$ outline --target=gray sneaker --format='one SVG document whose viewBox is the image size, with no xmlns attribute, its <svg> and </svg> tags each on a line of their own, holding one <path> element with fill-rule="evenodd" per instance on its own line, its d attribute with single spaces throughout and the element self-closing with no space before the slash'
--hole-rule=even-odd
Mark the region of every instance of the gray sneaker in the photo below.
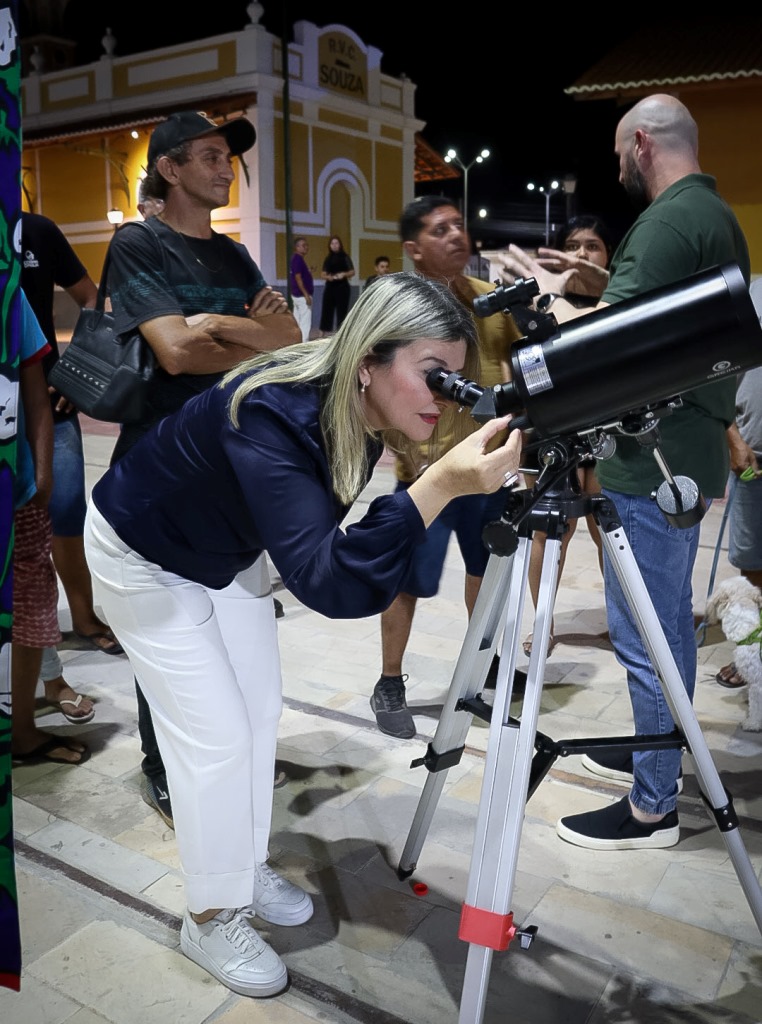
<svg viewBox="0 0 762 1024">
<path fill-rule="evenodd" d="M 377 726 L 381 732 L 399 738 L 413 738 L 416 734 L 416 729 L 412 714 L 407 707 L 405 693 L 405 682 L 409 676 L 405 675 L 393 676 L 382 675 L 375 686 L 370 701 L 370 705 L 376 717 Z"/>
<path fill-rule="evenodd" d="M 254 897 L 251 903 L 244 911 L 255 915 L 272 924 L 290 926 L 302 924 L 311 918 L 314 908 L 311 897 L 300 887 L 282 877 L 265 862 L 256 866 L 257 874 L 254 885 Z"/>
<path fill-rule="evenodd" d="M 287 968 L 279 956 L 247 921 L 245 910 L 223 910 L 207 923 L 199 924 L 186 911 L 181 929 L 180 944 L 182 952 L 232 991 L 245 996 L 268 997 L 283 991 L 288 983 Z"/>
</svg>

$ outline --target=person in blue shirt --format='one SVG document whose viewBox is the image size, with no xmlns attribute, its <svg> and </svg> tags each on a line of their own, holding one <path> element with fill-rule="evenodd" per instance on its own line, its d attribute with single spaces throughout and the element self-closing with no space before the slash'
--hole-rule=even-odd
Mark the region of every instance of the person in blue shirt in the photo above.
<svg viewBox="0 0 762 1024">
<path fill-rule="evenodd" d="M 249 924 L 254 915 L 274 924 L 297 925 L 309 920 L 314 908 L 309 893 L 278 875 L 267 863 L 281 682 L 275 617 L 265 556 L 269 556 L 288 590 L 308 607 L 330 617 L 355 618 L 381 613 L 395 597 L 428 526 L 451 499 L 465 493 L 493 493 L 517 479 L 520 431 L 492 452 L 488 442 L 509 424 L 506 416 L 479 427 L 427 387 L 427 376 L 434 368 L 479 375 L 476 331 L 471 313 L 440 283 L 407 273 L 387 275 L 363 294 L 331 340 L 300 343 L 249 360 L 156 425 L 104 474 L 93 490 L 86 526 L 87 555 L 99 600 L 127 654 L 150 707 L 171 790 L 176 835 L 188 903 L 181 930 L 181 950 L 235 992 L 252 996 L 274 995 L 287 985 L 286 965 Z M 343 519 L 368 482 L 385 446 L 403 451 L 432 439 L 431 467 L 406 490 L 377 497 L 359 522 L 342 529 Z M 436 438 L 457 428 L 462 440 L 437 459 Z"/>
</svg>

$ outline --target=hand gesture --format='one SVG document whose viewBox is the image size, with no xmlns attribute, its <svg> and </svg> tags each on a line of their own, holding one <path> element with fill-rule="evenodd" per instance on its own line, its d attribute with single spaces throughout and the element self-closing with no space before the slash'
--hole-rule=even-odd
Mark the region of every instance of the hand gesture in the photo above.
<svg viewBox="0 0 762 1024">
<path fill-rule="evenodd" d="M 500 272 L 502 283 L 508 285 L 513 285 L 518 278 L 534 278 L 540 290 L 539 294 L 553 293 L 561 295 L 566 291 L 569 278 L 575 273 L 575 269 L 567 269 L 560 273 L 551 272 L 545 268 L 540 261 L 514 244 L 510 244 L 507 251 L 499 253 L 497 257 L 498 263 L 502 265 Z"/>
<path fill-rule="evenodd" d="M 592 262 L 573 253 L 544 247 L 539 247 L 537 257 L 537 263 L 548 271 L 559 273 L 571 271 L 571 275 L 567 278 L 567 288 L 576 294 L 592 296 L 596 298 L 600 298 L 609 282 L 609 271 Z"/>
</svg>

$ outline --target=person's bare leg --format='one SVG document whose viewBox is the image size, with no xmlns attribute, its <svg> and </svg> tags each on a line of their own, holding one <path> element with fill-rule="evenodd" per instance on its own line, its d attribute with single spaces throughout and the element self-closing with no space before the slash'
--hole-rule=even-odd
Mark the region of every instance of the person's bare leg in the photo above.
<svg viewBox="0 0 762 1024">
<path fill-rule="evenodd" d="M 591 466 L 585 466 L 580 472 L 580 481 L 584 492 L 592 496 L 600 494 L 601 490 L 600 484 L 595 473 L 595 468 Z M 594 516 L 591 514 L 585 517 L 590 535 L 596 546 L 599 565 L 602 576 L 603 574 L 603 545 L 600 530 L 595 520 Z"/>
<path fill-rule="evenodd" d="M 599 527 L 593 515 L 588 515 L 586 519 L 588 530 L 597 550 L 597 555 L 600 572 L 602 576 L 604 571 L 603 564 L 603 543 Z"/>
<path fill-rule="evenodd" d="M 413 716 L 406 703 L 405 677 L 402 672 L 402 662 L 409 638 L 417 599 L 408 593 L 400 593 L 381 617 L 382 653 L 382 674 L 375 686 L 370 702 L 379 730 L 385 734 L 405 739 L 414 737 L 416 730 Z"/>
<path fill-rule="evenodd" d="M 400 593 L 381 616 L 382 664 L 382 674 L 386 676 L 402 676 L 402 662 L 409 638 L 416 606 L 417 598 L 407 593 Z"/>
<path fill-rule="evenodd" d="M 35 721 L 35 696 L 42 658 L 42 648 L 30 648 L 13 642 L 11 657 L 11 685 L 12 707 L 11 723 L 12 733 L 12 752 L 16 755 L 27 754 L 39 747 L 52 735 L 36 728 Z M 55 754 L 56 758 L 78 763 L 77 751 L 85 752 L 86 746 L 67 737 L 66 744 L 49 751 Z"/>
<path fill-rule="evenodd" d="M 196 923 L 201 924 L 206 923 L 220 913 L 222 908 L 212 909 L 198 914 L 194 913 L 190 915 Z"/>
<path fill-rule="evenodd" d="M 79 636 L 91 637 L 95 634 L 105 634 L 105 636 L 97 636 L 91 641 L 98 647 L 107 652 L 120 653 L 120 648 L 109 627 L 95 612 L 92 582 L 84 551 L 83 537 L 62 537 L 54 535 L 52 539 L 52 555 L 55 568 L 65 592 L 71 615 L 73 632 Z"/>
<path fill-rule="evenodd" d="M 83 537 L 64 537 L 54 536 L 52 542 L 52 555 L 55 568 L 65 592 L 72 619 L 73 632 L 85 635 L 105 631 L 109 628 L 97 615 L 94 609 L 94 601 L 91 578 L 85 555 Z"/>
<path fill-rule="evenodd" d="M 465 577 L 464 598 L 469 621 L 471 618 L 481 585 L 483 577 L 479 576 L 474 576 L 467 573 Z"/>
<path fill-rule="evenodd" d="M 533 535 L 528 576 L 528 580 L 533 606 L 536 611 L 547 535 L 543 532 L 536 531 Z M 563 573 L 568 546 L 577 524 L 577 520 L 569 520 L 569 530 L 562 536 L 559 558 L 559 567 L 556 588 L 556 593 Z M 531 650 L 532 634 L 529 635 L 524 642 L 525 653 L 528 654 Z M 551 624 L 549 652 L 554 642 L 554 623 Z"/>
<path fill-rule="evenodd" d="M 756 587 L 762 589 L 762 570 L 749 570 L 741 569 L 740 574 Z"/>
</svg>

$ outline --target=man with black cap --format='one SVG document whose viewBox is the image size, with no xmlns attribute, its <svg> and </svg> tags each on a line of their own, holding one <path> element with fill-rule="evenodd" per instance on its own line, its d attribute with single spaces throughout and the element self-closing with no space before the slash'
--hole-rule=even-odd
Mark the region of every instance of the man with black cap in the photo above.
<svg viewBox="0 0 762 1024">
<path fill-rule="evenodd" d="M 227 204 L 234 177 L 233 160 L 254 146 L 257 132 L 249 120 L 240 117 L 218 125 L 202 112 L 186 111 L 173 114 L 155 128 L 149 142 L 146 174 L 140 192 L 164 203 L 159 213 L 143 225 L 127 223 L 115 233 L 111 245 L 108 287 L 119 333 L 138 327 L 160 363 L 151 395 L 151 412 L 143 422 L 122 426 L 111 460 L 116 463 L 158 420 L 181 407 L 189 397 L 215 384 L 225 372 L 257 353 L 300 342 L 301 333 L 283 295 L 269 287 L 244 245 L 212 230 L 211 211 Z M 143 754 L 144 799 L 173 828 L 170 792 L 147 701 L 137 685 L 139 729 Z"/>
</svg>

